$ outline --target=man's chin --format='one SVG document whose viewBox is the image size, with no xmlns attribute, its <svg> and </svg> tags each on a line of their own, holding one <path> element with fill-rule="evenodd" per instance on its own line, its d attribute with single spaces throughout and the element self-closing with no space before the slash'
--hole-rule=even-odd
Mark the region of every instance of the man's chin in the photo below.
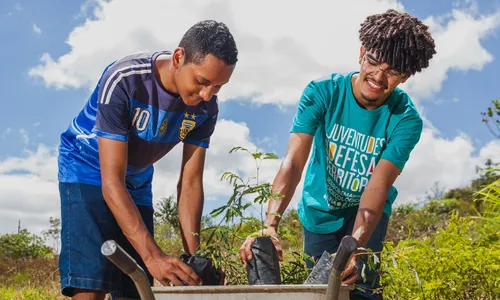
<svg viewBox="0 0 500 300">
<path fill-rule="evenodd" d="M 201 101 L 202 100 L 196 100 L 192 98 L 187 98 L 189 99 L 183 99 L 183 103 L 184 101 L 185 105 L 190 106 L 194 106 L 198 105 Z"/>
<path fill-rule="evenodd" d="M 368 104 L 373 104 L 377 102 L 380 98 L 377 96 L 368 95 L 363 93 L 361 93 L 362 99 L 363 97 L 363 102 L 367 103 Z"/>
</svg>

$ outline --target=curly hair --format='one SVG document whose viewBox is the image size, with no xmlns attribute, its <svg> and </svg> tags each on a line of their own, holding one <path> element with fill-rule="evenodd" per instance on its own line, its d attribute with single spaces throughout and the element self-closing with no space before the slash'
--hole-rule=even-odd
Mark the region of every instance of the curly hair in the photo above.
<svg viewBox="0 0 500 300">
<path fill-rule="evenodd" d="M 388 9 L 385 13 L 368 16 L 361 26 L 359 33 L 360 40 L 365 49 L 375 54 L 378 59 L 386 63 L 392 68 L 407 75 L 412 75 L 429 66 L 429 61 L 436 52 L 434 40 L 428 30 L 428 26 L 424 24 L 418 19 L 406 13 L 402 13 L 392 9 Z"/>
</svg>

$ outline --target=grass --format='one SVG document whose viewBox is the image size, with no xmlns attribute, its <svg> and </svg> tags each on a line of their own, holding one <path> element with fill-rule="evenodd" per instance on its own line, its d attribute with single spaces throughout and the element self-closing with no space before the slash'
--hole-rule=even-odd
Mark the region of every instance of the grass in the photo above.
<svg viewBox="0 0 500 300">
<path fill-rule="evenodd" d="M 57 267 L 57 258 L 53 257 L 51 258 L 29 259 L 6 259 L 0 258 L 0 300 L 9 299 L 66 299 L 60 294 L 59 279 L 59 275 Z"/>
</svg>

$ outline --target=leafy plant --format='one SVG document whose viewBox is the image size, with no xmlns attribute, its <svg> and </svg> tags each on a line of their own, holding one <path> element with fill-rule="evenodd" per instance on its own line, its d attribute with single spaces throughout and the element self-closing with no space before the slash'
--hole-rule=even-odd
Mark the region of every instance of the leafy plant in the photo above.
<svg viewBox="0 0 500 300">
<path fill-rule="evenodd" d="M 61 219 L 57 218 L 50 217 L 49 221 L 50 227 L 48 230 L 42 232 L 42 233 L 46 239 L 51 239 L 53 243 L 53 251 L 55 254 L 59 253 L 60 238 L 61 230 Z"/>
<path fill-rule="evenodd" d="M 423 240 L 409 239 L 401 241 L 396 245 L 391 242 L 386 243 L 386 250 L 382 252 L 383 272 L 382 282 L 385 287 L 384 293 L 387 299 L 495 299 L 500 293 L 500 242 L 498 234 L 498 228 L 489 223 L 475 221 L 469 217 L 459 217 L 455 212 L 451 218 L 448 226 Z"/>
<path fill-rule="evenodd" d="M 247 149 L 242 147 L 233 147 L 229 153 L 240 151 L 247 153 L 255 161 L 256 175 L 246 179 L 232 172 L 224 172 L 220 178 L 229 182 L 232 187 L 232 194 L 226 204 L 215 209 L 209 214 L 212 219 L 220 219 L 217 224 L 202 230 L 202 244 L 198 253 L 212 258 L 217 267 L 221 266 L 225 273 L 229 284 L 247 284 L 246 272 L 243 268 L 239 256 L 239 249 L 245 238 L 250 235 L 263 235 L 265 227 L 264 222 L 264 204 L 271 198 L 280 199 L 282 195 L 273 193 L 271 183 L 260 181 L 259 174 L 263 162 L 267 160 L 279 159 L 275 153 L 251 152 Z M 302 250 L 286 252 L 281 268 L 283 283 L 303 283 L 308 274 L 303 259 Z M 301 235 L 301 226 L 295 226 L 300 229 L 293 232 L 282 232 L 295 246 L 298 242 L 298 235 Z M 255 218 L 246 212 L 255 204 L 260 205 L 260 218 Z M 287 220 L 291 220 L 290 216 Z"/>
<path fill-rule="evenodd" d="M 482 120 L 490 131 L 495 137 L 500 138 L 500 99 L 496 99 L 492 101 L 492 106 L 488 107 L 486 112 L 482 112 L 481 114 L 483 118 Z"/>
<path fill-rule="evenodd" d="M 25 258 L 34 258 L 49 257 L 51 254 L 51 249 L 45 245 L 43 239 L 35 234 L 31 234 L 27 229 L 22 229 L 19 233 L 11 234 L 7 234 L 0 237 L 0 254 L 8 258 L 16 259 Z"/>
</svg>

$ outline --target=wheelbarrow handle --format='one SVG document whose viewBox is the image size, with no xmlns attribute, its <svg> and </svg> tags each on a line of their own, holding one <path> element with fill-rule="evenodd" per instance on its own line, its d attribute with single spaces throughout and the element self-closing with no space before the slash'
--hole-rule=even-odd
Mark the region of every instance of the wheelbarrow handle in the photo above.
<svg viewBox="0 0 500 300">
<path fill-rule="evenodd" d="M 151 288 L 150 283 L 144 271 L 131 256 L 127 253 L 113 240 L 105 241 L 101 247 L 101 253 L 124 273 L 128 275 L 133 281 L 139 293 L 140 299 L 145 300 L 154 300 L 155 298 Z"/>
<path fill-rule="evenodd" d="M 334 259 L 333 264 L 329 277 L 326 298 L 326 300 L 337 300 L 340 291 L 341 283 L 341 274 L 345 269 L 350 260 L 352 255 L 357 249 L 358 242 L 354 237 L 350 236 L 344 236 L 341 241 Z"/>
</svg>

